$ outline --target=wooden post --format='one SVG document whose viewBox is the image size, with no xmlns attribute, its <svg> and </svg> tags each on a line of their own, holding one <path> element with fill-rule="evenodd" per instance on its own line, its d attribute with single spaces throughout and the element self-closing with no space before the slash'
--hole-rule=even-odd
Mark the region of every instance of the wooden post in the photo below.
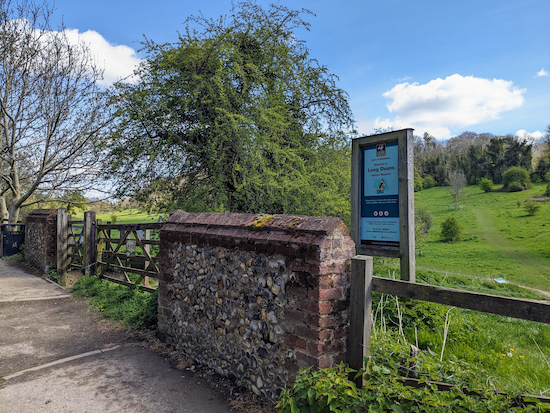
<svg viewBox="0 0 550 413">
<path fill-rule="evenodd" d="M 94 274 L 91 267 L 96 261 L 95 231 L 95 219 L 96 213 L 93 211 L 88 211 L 84 213 L 84 225 L 83 229 L 84 235 L 84 260 L 83 264 L 85 268 L 85 275 L 88 276 Z"/>
<path fill-rule="evenodd" d="M 364 358 L 369 356 L 370 338 L 371 332 L 372 288 L 373 266 L 373 257 L 359 255 L 352 258 L 351 278 L 350 317 L 349 342 L 349 366 L 356 370 L 364 369 Z M 358 387 L 363 387 L 363 377 L 359 377 L 355 382 Z"/>
<path fill-rule="evenodd" d="M 144 235 L 143 240 L 149 240 L 150 238 L 151 230 L 147 229 L 144 230 Z M 144 280 L 144 285 L 145 287 L 149 287 L 149 277 L 145 275 Z M 150 255 L 150 244 L 144 244 L 145 251 Z M 144 264 L 144 269 L 146 270 L 149 265 L 154 263 L 150 263 L 149 261 L 145 261 Z"/>
<path fill-rule="evenodd" d="M 96 232 L 97 237 L 96 262 L 101 262 L 102 260 L 102 254 L 103 250 L 105 247 L 105 243 L 101 241 L 101 233 L 97 231 Z M 95 274 L 98 275 L 100 274 L 100 266 L 96 264 L 95 269 Z M 102 224 L 102 220 L 101 219 L 97 219 L 96 224 L 97 222 L 97 226 Z M 99 247 L 101 243 L 101 250 Z"/>
<path fill-rule="evenodd" d="M 406 129 L 406 134 L 401 134 L 398 141 L 399 173 L 399 184 L 400 245 L 400 268 L 401 280 L 415 282 L 415 236 L 414 229 L 415 225 L 414 210 L 414 164 L 413 141 L 413 129 Z"/>
<path fill-rule="evenodd" d="M 69 252 L 68 237 L 68 219 L 67 210 L 60 207 L 57 211 L 57 273 L 60 278 L 62 282 L 66 282 L 66 279 L 68 267 L 68 256 Z"/>
</svg>

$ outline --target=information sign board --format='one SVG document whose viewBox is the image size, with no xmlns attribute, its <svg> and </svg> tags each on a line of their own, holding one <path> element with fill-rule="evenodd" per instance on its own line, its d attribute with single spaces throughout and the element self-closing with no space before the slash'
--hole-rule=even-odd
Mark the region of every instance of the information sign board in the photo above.
<svg viewBox="0 0 550 413">
<path fill-rule="evenodd" d="M 399 198 L 398 175 L 398 148 L 397 141 L 366 146 L 362 147 L 362 185 L 360 231 L 361 244 L 399 247 Z"/>
<path fill-rule="evenodd" d="M 356 250 L 358 255 L 396 257 L 401 258 L 401 280 L 414 281 L 414 188 L 413 129 L 406 129 L 354 139 L 352 143 L 352 199 L 351 234 L 356 246 Z"/>
</svg>

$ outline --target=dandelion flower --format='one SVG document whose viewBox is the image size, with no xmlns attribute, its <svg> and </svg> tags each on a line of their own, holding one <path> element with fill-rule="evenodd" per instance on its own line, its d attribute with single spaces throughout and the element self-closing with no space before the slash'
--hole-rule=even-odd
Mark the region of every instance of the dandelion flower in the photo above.
<svg viewBox="0 0 550 413">
<path fill-rule="evenodd" d="M 508 358 L 509 357 L 513 357 L 513 355 L 510 351 L 509 353 L 507 353 Z"/>
<path fill-rule="evenodd" d="M 524 358 L 524 356 L 522 355 L 519 356 L 520 358 Z"/>
<path fill-rule="evenodd" d="M 516 351 L 512 348 L 509 349 L 513 352 Z"/>
</svg>

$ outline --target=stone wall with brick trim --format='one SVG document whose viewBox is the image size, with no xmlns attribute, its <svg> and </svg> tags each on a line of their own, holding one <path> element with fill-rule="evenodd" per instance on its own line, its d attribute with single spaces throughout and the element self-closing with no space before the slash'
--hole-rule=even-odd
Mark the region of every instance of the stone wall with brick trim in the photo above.
<svg viewBox="0 0 550 413">
<path fill-rule="evenodd" d="M 56 264 L 57 244 L 56 235 L 57 237 L 57 209 L 35 209 L 27 215 L 25 223 L 25 261 L 44 272 L 47 272 L 50 266 Z"/>
<path fill-rule="evenodd" d="M 310 366 L 321 368 L 332 366 L 346 360 L 350 277 L 350 259 L 355 253 L 355 246 L 344 223 L 339 218 L 277 215 L 256 215 L 225 213 L 190 213 L 176 211 L 161 230 L 159 259 L 160 267 L 158 328 L 173 346 L 223 375 L 247 384 L 255 393 L 269 399 L 275 399 L 286 384 L 292 381 L 298 369 Z"/>
</svg>

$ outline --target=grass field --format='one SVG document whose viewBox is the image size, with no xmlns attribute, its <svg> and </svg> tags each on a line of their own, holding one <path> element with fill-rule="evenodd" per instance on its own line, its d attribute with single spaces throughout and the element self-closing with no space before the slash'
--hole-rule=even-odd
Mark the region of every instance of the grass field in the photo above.
<svg viewBox="0 0 550 413">
<path fill-rule="evenodd" d="M 101 219 L 103 223 L 107 223 L 109 221 L 113 221 L 112 217 L 114 214 L 117 218 L 117 224 L 142 223 L 157 222 L 159 218 L 159 214 L 148 214 L 144 212 L 141 212 L 137 209 L 128 209 L 126 210 L 113 212 L 102 214 L 97 214 L 95 219 Z M 84 213 L 80 213 L 73 215 L 73 219 L 79 220 L 83 218 Z"/>
<path fill-rule="evenodd" d="M 445 187 L 435 187 L 415 194 L 415 203 L 426 205 L 434 217 L 434 222 L 428 238 L 422 245 L 422 256 L 417 257 L 417 268 L 421 270 L 432 270 L 442 273 L 457 274 L 491 279 L 502 278 L 512 283 L 542 290 L 550 291 L 550 202 L 539 202 L 541 209 L 533 216 L 529 216 L 523 207 L 523 202 L 533 196 L 541 195 L 546 187 L 546 183 L 533 185 L 532 189 L 515 193 L 497 192 L 485 193 L 477 186 L 466 187 L 464 196 L 460 203 L 464 208 L 459 210 L 449 209 L 453 202 Z M 449 215 L 453 215 L 458 219 L 464 230 L 464 240 L 453 243 L 445 243 L 440 240 L 440 225 Z"/>
</svg>

